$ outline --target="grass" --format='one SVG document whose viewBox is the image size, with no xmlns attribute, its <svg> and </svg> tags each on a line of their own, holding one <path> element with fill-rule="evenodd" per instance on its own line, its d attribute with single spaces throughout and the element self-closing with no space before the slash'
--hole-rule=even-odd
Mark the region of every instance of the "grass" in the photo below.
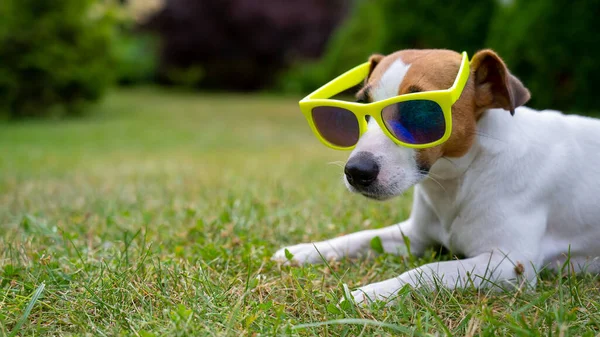
<svg viewBox="0 0 600 337">
<path fill-rule="evenodd" d="M 335 306 L 344 295 L 344 285 L 350 288 L 385 279 L 424 263 L 443 258 L 433 250 L 421 259 L 382 255 L 370 260 L 348 260 L 326 265 L 290 268 L 278 266 L 268 258 L 283 245 L 324 239 L 362 229 L 386 226 L 406 218 L 410 210 L 410 194 L 381 204 L 344 191 L 339 163 L 348 155 L 323 148 L 312 136 L 293 99 L 267 97 L 203 95 L 138 89 L 113 93 L 86 119 L 57 122 L 0 123 L 0 336 L 80 335 L 179 336 L 246 336 L 299 335 L 303 336 L 446 335 L 599 336 L 600 327 L 600 283 L 597 276 L 543 273 L 536 291 L 520 293 L 490 293 L 471 290 L 426 292 L 405 290 L 396 306 L 363 308 Z"/>
</svg>

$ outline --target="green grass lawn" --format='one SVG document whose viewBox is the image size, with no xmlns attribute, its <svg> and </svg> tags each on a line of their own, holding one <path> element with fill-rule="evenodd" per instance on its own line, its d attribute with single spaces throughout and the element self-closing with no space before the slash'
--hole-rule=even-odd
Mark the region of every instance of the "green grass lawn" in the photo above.
<svg viewBox="0 0 600 337">
<path fill-rule="evenodd" d="M 512 335 L 597 336 L 600 331 L 600 282 L 596 276 L 575 276 L 543 273 L 537 290 L 523 293 L 491 293 L 472 290 L 427 292 L 404 291 L 397 305 L 388 308 L 376 305 L 370 308 L 337 307 L 346 286 L 352 288 L 391 277 L 425 262 L 447 258 L 432 251 L 423 259 L 382 255 L 370 260 L 349 260 L 329 265 L 283 268 L 268 259 L 277 249 L 285 245 L 323 239 L 367 228 L 383 227 L 406 218 L 410 210 L 410 194 L 381 204 L 349 193 L 342 184 L 340 165 L 348 154 L 325 149 L 311 134 L 293 99 L 252 96 L 203 95 L 138 89 L 112 93 L 86 118 L 61 122 L 39 121 L 0 124 L 0 335 L 38 336 L 43 335 L 219 336 L 298 335 L 318 336 L 397 335 Z"/>
</svg>

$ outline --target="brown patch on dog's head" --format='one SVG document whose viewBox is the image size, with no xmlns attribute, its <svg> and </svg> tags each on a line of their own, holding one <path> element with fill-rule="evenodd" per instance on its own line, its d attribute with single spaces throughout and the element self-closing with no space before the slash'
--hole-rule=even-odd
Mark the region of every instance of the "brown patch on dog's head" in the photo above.
<svg viewBox="0 0 600 337">
<path fill-rule="evenodd" d="M 493 108 L 502 108 L 513 113 L 515 108 L 526 103 L 530 96 L 529 92 L 517 78 L 510 74 L 503 61 L 492 50 L 484 50 L 475 54 L 471 61 L 470 76 L 459 99 L 452 107 L 453 130 L 449 139 L 443 144 L 430 148 L 416 150 L 418 163 L 421 168 L 428 169 L 442 156 L 453 157 L 460 157 L 466 154 L 473 144 L 476 133 L 476 124 L 483 111 Z M 462 55 L 452 50 L 403 50 L 384 57 L 380 55 L 370 57 L 372 66 L 364 88 L 356 96 L 362 96 L 364 101 L 370 101 L 368 96 L 370 88 L 377 85 L 390 65 L 399 59 L 410 67 L 398 89 L 398 95 L 421 91 L 444 90 L 450 88 L 456 79 L 462 59 Z"/>
</svg>

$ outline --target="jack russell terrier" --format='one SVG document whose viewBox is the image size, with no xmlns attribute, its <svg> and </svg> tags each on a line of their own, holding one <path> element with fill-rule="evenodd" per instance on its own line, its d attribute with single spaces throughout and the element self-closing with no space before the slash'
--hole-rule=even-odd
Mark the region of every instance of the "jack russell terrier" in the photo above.
<svg viewBox="0 0 600 337">
<path fill-rule="evenodd" d="M 355 140 L 347 140 L 348 136 L 328 135 L 322 130 L 316 131 L 333 146 L 354 148 L 345 166 L 344 182 L 349 190 L 375 200 L 390 199 L 415 185 L 412 212 L 407 220 L 385 228 L 362 231 L 321 242 L 299 244 L 278 250 L 272 259 L 288 263 L 318 263 L 325 259 L 363 256 L 369 252 L 371 239 L 379 237 L 386 253 L 407 254 L 405 238 L 409 239 L 411 254 L 422 255 L 428 247 L 441 245 L 465 259 L 431 263 L 405 272 L 394 278 L 364 286 L 351 293 L 357 303 L 391 299 L 405 285 L 418 287 L 438 285 L 452 289 L 473 286 L 477 288 L 534 285 L 541 268 L 556 268 L 567 261 L 574 271 L 600 272 L 600 120 L 547 110 L 538 111 L 522 106 L 530 99 L 530 93 L 518 79 L 511 74 L 500 57 L 492 50 L 481 50 L 468 63 L 462 91 L 450 105 L 451 132 L 445 141 L 435 146 L 402 146 L 397 143 L 423 143 L 418 130 L 407 136 L 387 125 L 397 120 L 410 129 L 412 123 L 427 128 L 426 123 L 413 116 L 403 122 L 399 114 L 409 115 L 414 110 L 429 109 L 422 113 L 429 120 L 437 118 L 440 124 L 444 120 L 433 115 L 427 105 L 412 104 L 386 116 L 385 107 L 381 114 L 361 113 L 368 119 Z M 403 50 L 387 56 L 371 55 L 363 87 L 357 95 L 364 106 L 406 95 L 448 90 L 461 74 L 461 54 L 446 50 Z M 311 126 L 322 127 L 313 109 Z M 360 129 L 353 124 L 340 124 Z"/>
</svg>

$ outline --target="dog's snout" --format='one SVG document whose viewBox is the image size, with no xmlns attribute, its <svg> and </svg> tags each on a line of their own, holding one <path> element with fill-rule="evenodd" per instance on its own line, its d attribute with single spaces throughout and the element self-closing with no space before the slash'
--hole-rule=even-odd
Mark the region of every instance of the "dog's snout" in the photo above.
<svg viewBox="0 0 600 337">
<path fill-rule="evenodd" d="M 344 170 L 348 183 L 355 187 L 367 187 L 376 180 L 379 173 L 379 167 L 372 153 L 366 152 L 360 152 L 350 158 L 345 166 L 345 170 Z"/>
</svg>

